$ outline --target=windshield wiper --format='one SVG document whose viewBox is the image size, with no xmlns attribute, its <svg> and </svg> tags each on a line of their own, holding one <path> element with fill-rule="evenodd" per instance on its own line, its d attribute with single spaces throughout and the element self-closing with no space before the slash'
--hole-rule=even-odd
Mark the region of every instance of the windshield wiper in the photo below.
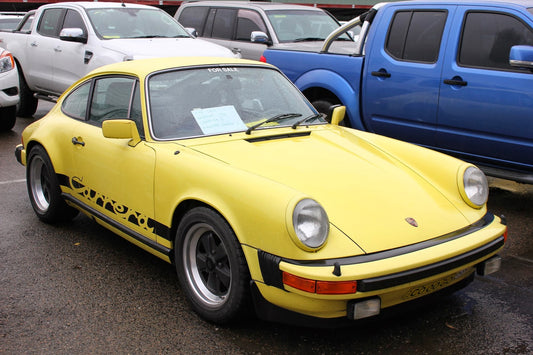
<svg viewBox="0 0 533 355">
<path fill-rule="evenodd" d="M 283 120 L 284 119 L 298 117 L 302 115 L 298 113 L 285 113 L 283 114 L 279 114 L 254 125 L 248 128 L 246 132 L 248 135 L 255 129 L 260 126 L 271 122 Z"/>
<path fill-rule="evenodd" d="M 303 123 L 307 121 L 314 120 L 321 118 L 324 118 L 325 115 L 321 113 L 317 113 L 306 117 L 298 121 L 291 126 L 292 129 L 296 129 L 296 127 Z"/>
</svg>

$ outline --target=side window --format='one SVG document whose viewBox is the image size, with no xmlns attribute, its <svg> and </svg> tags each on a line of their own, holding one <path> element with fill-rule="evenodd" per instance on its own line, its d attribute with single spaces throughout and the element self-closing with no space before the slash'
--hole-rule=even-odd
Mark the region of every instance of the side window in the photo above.
<svg viewBox="0 0 533 355">
<path fill-rule="evenodd" d="M 89 122 L 100 127 L 104 120 L 113 119 L 124 119 L 130 117 L 130 104 L 135 83 L 135 79 L 123 77 L 108 77 L 95 80 L 89 115 Z"/>
<path fill-rule="evenodd" d="M 237 21 L 236 40 L 250 41 L 251 37 L 251 33 L 254 31 L 261 31 L 267 33 L 267 29 L 265 24 L 259 13 L 255 11 L 242 9 L 238 11 L 237 17 Z"/>
<path fill-rule="evenodd" d="M 81 16 L 78 12 L 69 9 L 66 14 L 62 28 L 80 28 L 82 29 L 84 34 L 87 34 L 87 30 Z"/>
<path fill-rule="evenodd" d="M 406 61 L 429 63 L 437 62 L 443 32 L 447 16 L 447 11 L 400 11 L 395 14 L 390 26 L 385 48 L 387 52 L 396 59 Z"/>
<path fill-rule="evenodd" d="M 35 16 L 34 14 L 29 16 L 24 20 L 24 22 L 20 28 L 19 30 L 22 32 L 26 33 L 30 33 L 31 29 L 31 25 Z M 19 25 L 20 27 L 20 24 Z"/>
<path fill-rule="evenodd" d="M 503 69 L 521 71 L 509 65 L 509 56 L 510 48 L 514 45 L 533 45 L 533 30 L 516 18 L 506 14 L 482 12 L 468 12 L 465 18 L 458 60 L 459 65 L 495 69 Z"/>
<path fill-rule="evenodd" d="M 192 6 L 194 7 L 189 7 L 183 10 L 178 19 L 178 22 L 183 26 L 189 28 L 194 28 L 197 32 L 199 36 L 203 36 L 203 32 L 205 21 L 208 13 L 209 7 Z"/>
<path fill-rule="evenodd" d="M 37 28 L 37 32 L 42 35 L 52 37 L 57 37 L 59 33 L 60 23 L 61 20 L 65 11 L 64 9 L 59 9 L 53 8 L 55 9 L 48 9 L 44 11 L 42 15 L 39 23 Z"/>
<path fill-rule="evenodd" d="M 211 37 L 215 38 L 228 39 L 233 39 L 233 35 L 235 19 L 237 10 L 235 9 L 228 9 L 218 8 L 215 15 Z"/>
<path fill-rule="evenodd" d="M 63 113 L 71 117 L 82 120 L 85 120 L 89 95 L 90 91 L 91 83 L 90 81 L 83 84 L 70 93 L 67 98 L 63 101 L 62 108 Z"/>
</svg>

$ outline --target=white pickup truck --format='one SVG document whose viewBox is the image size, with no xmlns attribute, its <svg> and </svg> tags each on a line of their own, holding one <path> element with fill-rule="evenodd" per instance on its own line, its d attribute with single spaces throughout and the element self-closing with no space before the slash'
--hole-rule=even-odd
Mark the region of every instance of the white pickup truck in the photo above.
<svg viewBox="0 0 533 355">
<path fill-rule="evenodd" d="M 18 66 L 20 81 L 20 99 L 17 114 L 22 117 L 33 115 L 36 111 L 38 98 L 54 100 L 74 82 L 97 67 L 115 62 L 152 57 L 195 56 L 239 57 L 240 56 L 221 46 L 193 37 L 171 16 L 162 10 L 150 6 L 127 3 L 93 2 L 61 2 L 41 6 L 33 13 L 28 13 L 15 30 L 0 32 L 0 45 L 11 52 Z"/>
</svg>

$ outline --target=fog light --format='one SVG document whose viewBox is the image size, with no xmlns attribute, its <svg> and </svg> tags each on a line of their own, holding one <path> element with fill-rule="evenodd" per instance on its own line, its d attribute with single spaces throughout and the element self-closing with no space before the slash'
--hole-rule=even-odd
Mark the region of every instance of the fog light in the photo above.
<svg viewBox="0 0 533 355">
<path fill-rule="evenodd" d="M 496 272 L 500 270 L 501 264 L 501 257 L 497 256 L 495 256 L 481 263 L 477 266 L 477 271 L 478 275 L 483 276 L 485 276 Z"/>
<path fill-rule="evenodd" d="M 372 298 L 361 301 L 358 301 L 349 303 L 348 308 L 348 317 L 352 319 L 360 319 L 378 315 L 380 312 L 381 307 L 381 303 L 379 298 Z"/>
</svg>

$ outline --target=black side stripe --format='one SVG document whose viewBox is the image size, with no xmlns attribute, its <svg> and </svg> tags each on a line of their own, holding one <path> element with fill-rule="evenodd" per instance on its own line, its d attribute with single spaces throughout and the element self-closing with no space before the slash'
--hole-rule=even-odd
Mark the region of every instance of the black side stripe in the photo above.
<svg viewBox="0 0 533 355">
<path fill-rule="evenodd" d="M 170 257 L 172 250 L 161 245 L 137 232 L 130 229 L 110 218 L 105 215 L 97 210 L 83 203 L 69 194 L 62 193 L 62 197 L 67 200 L 99 219 L 103 220 L 106 223 L 119 230 L 123 233 L 146 245 L 152 249 L 165 255 Z"/>
</svg>

